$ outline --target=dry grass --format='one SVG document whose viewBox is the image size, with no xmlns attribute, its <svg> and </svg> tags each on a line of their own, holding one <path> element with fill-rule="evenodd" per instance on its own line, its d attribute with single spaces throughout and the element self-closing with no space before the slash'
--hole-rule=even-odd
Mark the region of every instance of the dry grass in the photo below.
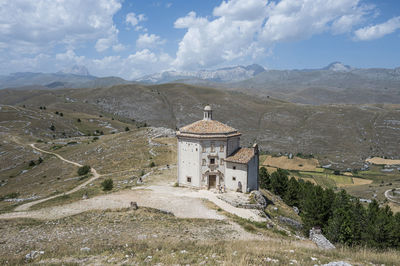
<svg viewBox="0 0 400 266">
<path fill-rule="evenodd" d="M 285 169 L 290 170 L 311 171 L 317 171 L 319 164 L 318 160 L 313 158 L 309 159 L 304 159 L 299 157 L 295 157 L 292 159 L 290 159 L 286 156 L 276 157 L 270 156 L 266 156 L 266 158 L 263 163 L 263 165 L 272 167 Z"/>
<path fill-rule="evenodd" d="M 367 162 L 378 165 L 400 165 L 400 160 L 396 160 L 386 159 L 379 157 L 374 157 L 372 158 L 366 159 Z"/>
</svg>

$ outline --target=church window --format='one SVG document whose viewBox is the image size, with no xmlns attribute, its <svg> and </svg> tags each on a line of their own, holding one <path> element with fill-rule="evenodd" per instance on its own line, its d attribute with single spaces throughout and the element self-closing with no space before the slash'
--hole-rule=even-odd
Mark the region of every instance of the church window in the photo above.
<svg viewBox="0 0 400 266">
<path fill-rule="evenodd" d="M 202 161 L 202 165 L 205 166 L 206 164 L 206 159 L 203 159 Z"/>
<path fill-rule="evenodd" d="M 215 164 L 215 158 L 211 158 L 210 160 L 210 164 Z"/>
<path fill-rule="evenodd" d="M 224 145 L 222 143 L 220 146 L 220 152 L 223 152 L 224 150 Z"/>
<path fill-rule="evenodd" d="M 215 150 L 214 143 L 211 143 L 211 152 L 214 152 Z"/>
<path fill-rule="evenodd" d="M 235 181 L 236 181 L 236 177 L 232 177 L 232 180 Z"/>
<path fill-rule="evenodd" d="M 187 178 L 187 182 L 190 183 L 191 183 L 191 177 L 188 176 Z"/>
<path fill-rule="evenodd" d="M 233 166 L 233 170 L 236 170 L 236 166 Z"/>
</svg>

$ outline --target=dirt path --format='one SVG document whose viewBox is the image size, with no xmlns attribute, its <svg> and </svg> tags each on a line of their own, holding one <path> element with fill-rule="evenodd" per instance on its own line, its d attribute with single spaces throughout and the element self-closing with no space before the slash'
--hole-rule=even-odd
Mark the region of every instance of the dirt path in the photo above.
<svg viewBox="0 0 400 266">
<path fill-rule="evenodd" d="M 394 198 L 389 195 L 390 191 L 392 191 L 392 189 L 388 189 L 390 190 L 386 190 L 384 194 L 385 196 L 388 200 L 398 204 L 400 204 L 400 200 L 392 199 Z M 400 188 L 396 188 L 396 190 L 400 190 Z"/>
<path fill-rule="evenodd" d="M 237 208 L 217 198 L 217 194 L 210 191 L 202 190 L 194 190 L 186 188 L 173 187 L 165 185 L 149 185 L 151 186 L 140 187 L 130 190 L 126 190 L 118 192 L 94 197 L 86 200 L 82 200 L 68 204 L 59 206 L 49 207 L 33 211 L 26 211 L 31 205 L 28 206 L 18 212 L 8 213 L 0 215 L 0 219 L 15 218 L 57 219 L 91 210 L 112 209 L 125 208 L 130 206 L 130 202 L 135 201 L 140 206 L 149 207 L 171 212 L 176 216 L 182 218 L 191 218 L 214 219 L 221 220 L 227 218 L 214 210 L 207 208 L 204 203 L 204 199 L 209 200 L 225 211 L 236 215 L 240 217 L 256 221 L 265 221 L 265 218 L 260 217 L 255 210 Z M 47 198 L 42 201 L 50 199 L 51 198 Z M 39 201 L 34 202 L 36 205 Z"/>
<path fill-rule="evenodd" d="M 15 211 L 25 211 L 29 209 L 32 206 L 63 195 L 66 195 L 71 194 L 79 190 L 87 185 L 100 177 L 100 176 L 94 168 L 91 168 L 92 177 L 83 183 L 79 185 L 73 189 L 67 192 L 58 194 L 53 196 L 34 201 L 21 205 L 16 208 L 15 207 Z M 53 152 L 49 152 L 36 147 L 34 144 L 30 144 L 31 147 L 36 150 L 40 151 L 40 152 L 53 155 L 57 157 L 61 160 L 68 163 L 72 164 L 78 167 L 82 167 L 82 165 L 78 163 L 68 160 L 57 154 Z"/>
</svg>

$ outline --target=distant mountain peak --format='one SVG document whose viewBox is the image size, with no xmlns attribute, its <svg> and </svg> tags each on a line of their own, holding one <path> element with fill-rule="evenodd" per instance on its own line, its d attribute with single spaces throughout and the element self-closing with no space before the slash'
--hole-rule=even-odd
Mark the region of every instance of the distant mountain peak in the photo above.
<svg viewBox="0 0 400 266">
<path fill-rule="evenodd" d="M 70 74 L 84 76 L 91 76 L 88 70 L 85 66 L 81 65 L 74 65 L 71 67 L 65 68 L 62 70 L 57 73 L 67 74 Z"/>
<path fill-rule="evenodd" d="M 352 67 L 348 65 L 345 65 L 341 62 L 335 61 L 337 62 L 333 62 L 324 68 L 322 69 L 324 70 L 328 70 L 340 72 L 347 72 L 353 69 L 352 68 Z"/>
<path fill-rule="evenodd" d="M 135 80 L 139 82 L 152 83 L 162 83 L 174 81 L 179 80 L 191 80 L 217 82 L 217 83 L 224 82 L 232 82 L 244 80 L 251 78 L 260 73 L 266 71 L 262 66 L 255 64 L 245 66 L 238 66 L 226 67 L 213 70 L 186 71 L 166 71 L 149 75 L 137 79 Z"/>
</svg>

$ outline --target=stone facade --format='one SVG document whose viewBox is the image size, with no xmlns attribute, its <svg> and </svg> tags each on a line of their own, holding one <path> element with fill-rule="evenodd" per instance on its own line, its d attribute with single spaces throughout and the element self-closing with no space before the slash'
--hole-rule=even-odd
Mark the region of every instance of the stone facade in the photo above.
<svg viewBox="0 0 400 266">
<path fill-rule="evenodd" d="M 204 117 L 203 119 L 181 128 L 177 131 L 178 147 L 178 185 L 204 189 L 209 189 L 216 188 L 246 192 L 258 189 L 258 147 L 256 144 L 251 148 L 240 148 L 240 134 L 236 129 L 212 119 L 212 110 L 210 106 L 204 107 Z"/>
</svg>

